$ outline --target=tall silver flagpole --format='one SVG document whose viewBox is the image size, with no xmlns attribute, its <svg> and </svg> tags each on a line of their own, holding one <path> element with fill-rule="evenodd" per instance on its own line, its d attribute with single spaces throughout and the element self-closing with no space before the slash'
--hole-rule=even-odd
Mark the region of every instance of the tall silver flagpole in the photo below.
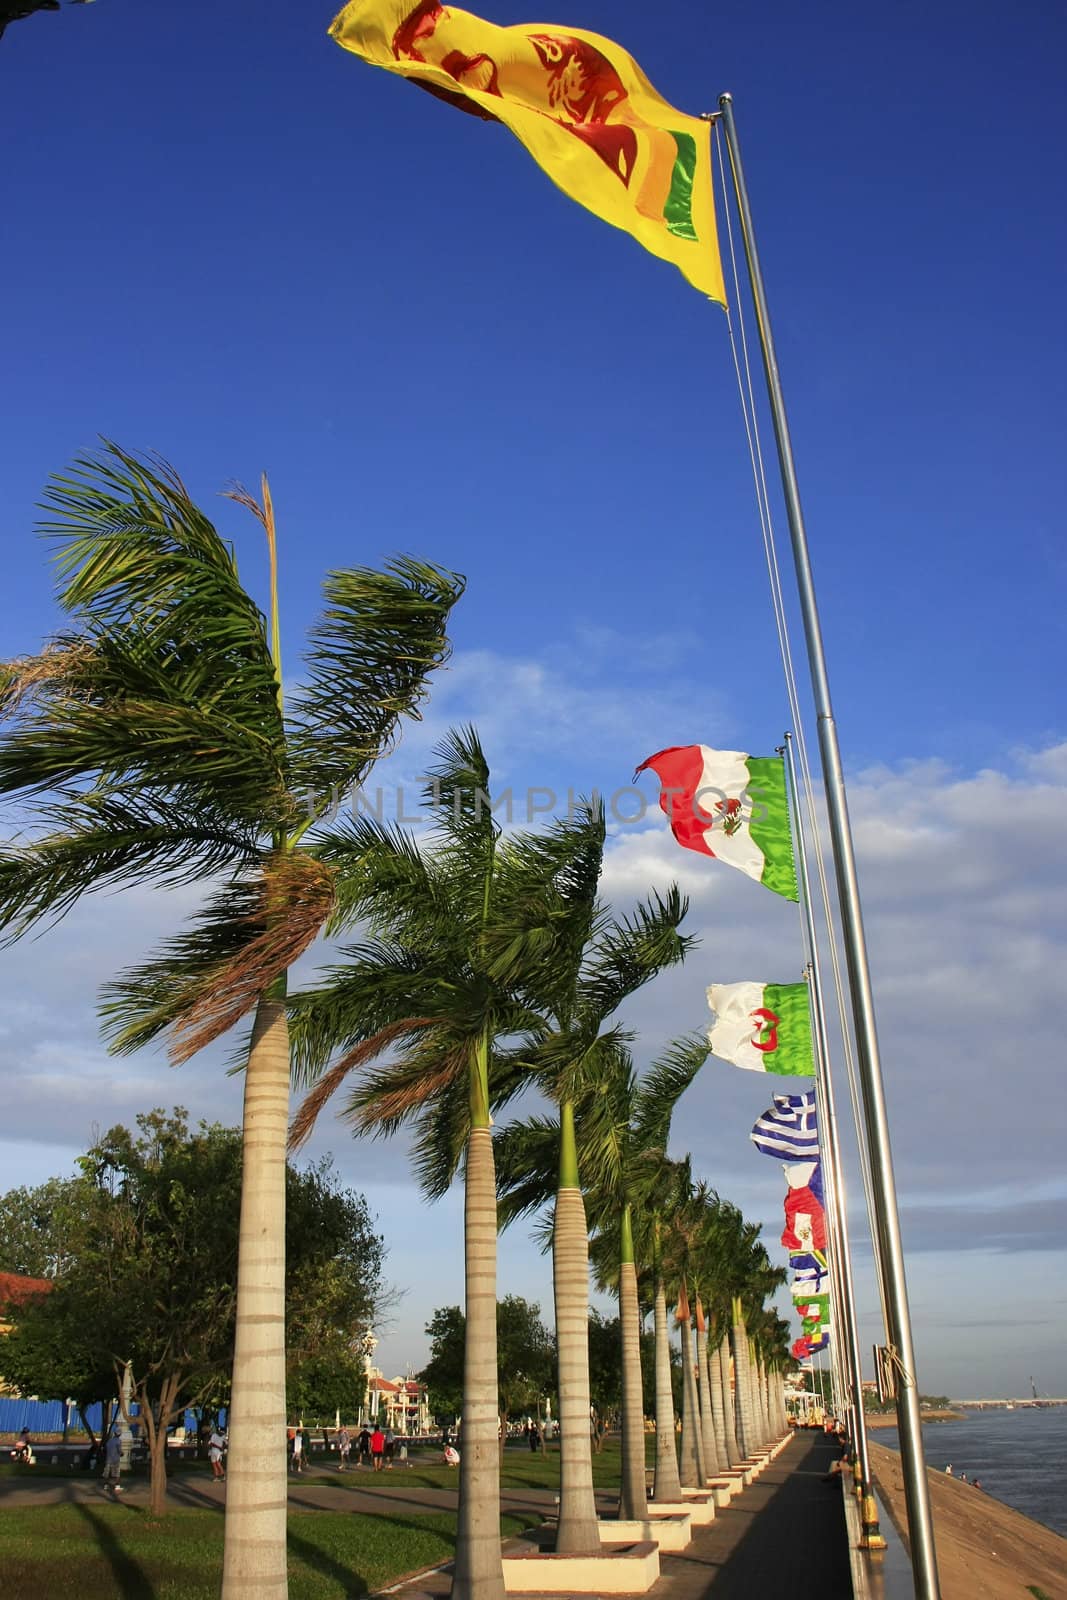
<svg viewBox="0 0 1067 1600">
<path fill-rule="evenodd" d="M 841 758 L 832 706 L 804 522 L 788 424 L 733 113 L 732 95 L 723 93 L 718 102 L 726 138 L 756 312 L 787 512 L 817 720 L 820 750 L 849 979 L 877 1235 L 874 1244 L 881 1256 L 886 1290 L 887 1333 L 897 1377 L 897 1414 L 914 1585 L 917 1600 L 940 1600 L 929 1493 L 921 1433 L 919 1399 L 896 1196 L 869 969 Z"/>
<path fill-rule="evenodd" d="M 801 907 L 808 949 L 819 1086 L 821 1094 L 820 1148 L 828 1158 L 828 1191 L 841 1305 L 848 1381 L 845 1392 L 851 1392 L 851 1435 L 857 1454 L 861 1477 L 863 1543 L 867 1549 L 885 1549 L 872 1485 L 863 1401 L 861 1347 L 859 1341 L 842 1166 L 819 955 L 808 868 L 806 842 L 798 785 L 792 735 L 786 732 L 784 747 L 789 783 Z"/>
</svg>

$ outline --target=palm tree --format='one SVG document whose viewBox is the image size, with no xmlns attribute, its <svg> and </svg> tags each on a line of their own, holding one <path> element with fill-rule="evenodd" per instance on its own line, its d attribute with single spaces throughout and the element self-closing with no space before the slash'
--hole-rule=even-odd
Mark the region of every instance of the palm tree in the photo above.
<svg viewBox="0 0 1067 1600">
<path fill-rule="evenodd" d="M 0 859 L 0 924 L 12 939 L 43 918 L 60 916 L 86 892 L 126 884 L 207 884 L 207 900 L 190 927 L 110 987 L 104 1015 L 115 1049 L 126 1053 L 168 1032 L 172 1061 L 181 1062 L 253 1013 L 245 1071 L 243 1171 L 223 1596 L 283 1596 L 287 1591 L 284 1430 L 284 1183 L 289 1081 L 285 988 L 287 970 L 329 919 L 338 894 L 329 828 L 317 825 L 316 799 L 360 782 L 395 733 L 400 717 L 415 715 L 430 671 L 448 655 L 444 623 L 463 586 L 456 575 L 403 558 L 381 572 L 361 568 L 330 573 L 325 580 L 326 610 L 311 634 L 303 679 L 283 709 L 275 523 L 266 479 L 261 504 L 240 490 L 232 496 L 255 514 L 266 534 L 270 564 L 270 620 L 242 587 L 233 553 L 169 466 L 108 445 L 49 486 L 45 531 L 58 540 L 59 600 L 72 622 L 41 654 L 6 666 L 0 684 L 9 726 L 0 743 L 0 793 L 36 797 L 41 834 Z"/>
<path fill-rule="evenodd" d="M 362 922 L 364 942 L 342 949 L 343 964 L 328 969 L 319 987 L 294 999 L 291 1016 L 297 1070 L 314 1085 L 293 1124 L 291 1145 L 306 1139 L 321 1109 L 353 1071 L 363 1068 L 341 1114 L 357 1132 L 394 1133 L 407 1123 L 415 1123 L 414 1165 L 427 1197 L 444 1195 L 462 1162 L 465 1171 L 466 1333 L 459 1520 L 453 1593 L 457 1600 L 502 1600 L 504 1592 L 500 1545 L 496 1324 L 496 1199 L 490 1115 L 523 1085 L 532 1040 L 544 1029 L 540 1011 L 529 1001 L 554 958 L 561 915 L 558 898 L 545 883 L 544 850 L 524 834 L 503 839 L 492 813 L 489 768 L 473 729 L 451 733 L 440 748 L 425 796 L 436 822 L 429 842 L 421 852 L 412 837 L 362 816 L 347 823 L 344 848 L 333 853 L 341 880 L 332 932 Z M 389 1049 L 394 1059 L 371 1067 Z"/>
<path fill-rule="evenodd" d="M 630 1520 L 647 1514 L 644 1455 L 644 1422 L 633 1213 L 666 1145 L 673 1108 L 708 1054 L 704 1038 L 689 1038 L 673 1044 L 639 1085 L 624 1031 L 615 1027 L 595 1036 L 584 1053 L 582 1075 L 570 1079 L 570 1128 L 565 1137 L 560 1136 L 565 1104 L 559 1118 L 533 1117 L 505 1128 L 495 1138 L 501 1224 L 553 1204 L 546 1235 L 555 1244 L 559 1213 L 558 1168 L 562 1159 L 572 1159 L 598 1225 L 596 1247 L 598 1283 L 617 1289 L 620 1309 L 622 1397 L 622 1474 L 619 1515 Z M 626 925 L 612 924 L 604 931 L 610 944 L 627 925 L 632 932 L 654 916 L 650 902 Z M 588 1309 L 583 1250 L 583 1271 L 574 1295 Z M 549 1059 L 559 1037 L 552 1035 L 543 1042 Z M 646 944 L 646 961 L 663 934 Z M 669 913 L 684 915 L 684 904 Z"/>
<path fill-rule="evenodd" d="M 627 1034 L 608 1024 L 623 1003 L 664 969 L 682 960 L 694 940 L 677 932 L 688 905 L 673 884 L 664 898 L 654 893 L 628 917 L 613 919 L 596 898 L 605 834 L 602 810 L 588 807 L 543 840 L 549 863 L 566 862 L 552 877 L 565 935 L 557 939 L 556 954 L 531 998 L 547 1016 L 548 1026 L 528 1057 L 529 1067 L 559 1108 L 554 1163 L 548 1165 L 544 1122 L 504 1130 L 497 1140 L 497 1163 L 502 1196 L 516 1191 L 519 1204 L 507 1206 L 506 1220 L 548 1200 L 553 1189 L 552 1235 L 561 1433 L 561 1493 L 556 1549 L 560 1554 L 600 1548 L 592 1478 L 588 1360 L 588 1227 L 580 1173 L 588 1156 L 593 1172 L 603 1178 L 603 1136 L 614 1139 L 617 1131 L 597 1112 L 603 1086 L 617 1068 Z"/>
</svg>

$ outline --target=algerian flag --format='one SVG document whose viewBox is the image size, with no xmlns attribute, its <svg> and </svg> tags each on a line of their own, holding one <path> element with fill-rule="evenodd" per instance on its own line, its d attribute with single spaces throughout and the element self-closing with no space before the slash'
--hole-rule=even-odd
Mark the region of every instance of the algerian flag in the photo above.
<svg viewBox="0 0 1067 1600">
<path fill-rule="evenodd" d="M 680 845 L 726 862 L 785 898 L 796 901 L 798 896 L 783 759 L 779 757 L 761 758 L 739 752 L 717 751 L 702 745 L 665 748 L 642 763 L 635 775 L 650 767 L 661 781 L 660 805 L 671 822 L 672 830 Z"/>
<path fill-rule="evenodd" d="M 731 1064 L 749 1070 L 799 1076 L 814 1076 L 815 1072 L 807 985 L 803 982 L 784 985 L 747 982 L 735 984 L 710 986 L 707 991 L 709 1005 L 716 1018 L 707 1035 L 712 1053 Z"/>
</svg>

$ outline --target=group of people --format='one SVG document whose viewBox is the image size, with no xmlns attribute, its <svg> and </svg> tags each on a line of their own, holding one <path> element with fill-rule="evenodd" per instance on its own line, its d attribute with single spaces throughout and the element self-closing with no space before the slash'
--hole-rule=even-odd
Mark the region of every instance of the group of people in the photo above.
<svg viewBox="0 0 1067 1600">
<path fill-rule="evenodd" d="M 392 1470 L 398 1451 L 402 1461 L 406 1456 L 406 1449 L 391 1429 L 375 1424 L 373 1428 L 365 1424 L 354 1438 L 348 1427 L 341 1427 L 336 1436 L 339 1471 L 347 1470 L 355 1447 L 357 1465 L 370 1464 L 374 1471 Z M 290 1471 L 303 1472 L 310 1444 L 310 1438 L 305 1428 L 289 1429 Z"/>
<path fill-rule="evenodd" d="M 967 1483 L 970 1481 L 970 1486 L 980 1489 L 982 1487 L 980 1479 L 976 1478 L 972 1481 L 968 1480 L 967 1472 L 962 1470 L 958 1476 L 960 1482 Z M 950 1462 L 945 1469 L 946 1476 L 954 1476 L 953 1467 Z"/>
</svg>

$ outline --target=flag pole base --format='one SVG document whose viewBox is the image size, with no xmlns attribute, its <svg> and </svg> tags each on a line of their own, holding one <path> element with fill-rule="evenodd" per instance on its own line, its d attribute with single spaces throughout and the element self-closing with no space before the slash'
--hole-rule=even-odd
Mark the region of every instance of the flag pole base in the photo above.
<svg viewBox="0 0 1067 1600">
<path fill-rule="evenodd" d="M 860 1542 L 861 1548 L 870 1551 L 884 1551 L 887 1547 L 887 1541 L 881 1533 L 878 1510 L 873 1494 L 865 1494 L 862 1501 L 862 1528 Z"/>
</svg>

